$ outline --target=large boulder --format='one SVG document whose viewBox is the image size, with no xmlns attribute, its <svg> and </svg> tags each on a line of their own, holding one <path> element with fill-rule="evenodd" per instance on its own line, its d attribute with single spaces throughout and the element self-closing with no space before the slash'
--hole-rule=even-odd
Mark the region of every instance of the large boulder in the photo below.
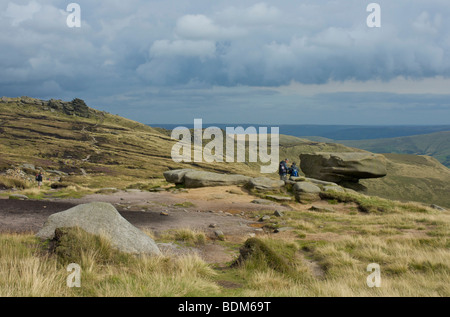
<svg viewBox="0 0 450 317">
<path fill-rule="evenodd" d="M 193 169 L 178 169 L 176 170 L 170 170 L 163 173 L 163 175 L 165 178 L 167 182 L 177 184 L 183 184 L 184 182 L 184 177 L 187 172 L 196 171 Z"/>
<path fill-rule="evenodd" d="M 119 214 L 117 210 L 109 203 L 96 202 L 94 203 L 82 204 L 61 212 L 51 215 L 46 222 L 41 230 L 37 233 L 37 237 L 44 239 L 53 239 L 57 228 L 72 227 L 79 227 L 85 231 L 97 235 L 104 235 L 109 238 L 113 246 L 119 250 L 128 253 L 139 254 L 160 255 L 161 253 L 155 242 L 143 232 L 131 224 Z"/>
<path fill-rule="evenodd" d="M 314 184 L 307 182 L 298 182 L 293 186 L 293 190 L 296 200 L 301 203 L 307 204 L 321 199 L 320 196 L 321 188 L 318 186 Z"/>
<path fill-rule="evenodd" d="M 345 182 L 358 182 L 359 179 L 368 178 L 376 178 L 385 176 L 387 173 L 386 164 L 386 160 L 384 156 L 380 154 L 367 153 L 363 152 L 354 152 L 338 153 L 318 152 L 320 153 L 304 154 L 300 154 L 301 165 L 301 169 L 307 177 L 313 178 L 325 181 L 338 183 Z"/>
<path fill-rule="evenodd" d="M 273 179 L 265 177 L 256 177 L 258 178 L 254 178 L 250 179 L 249 184 L 250 188 L 252 188 L 263 191 L 270 190 L 277 190 L 284 186 L 285 182 L 281 180 Z"/>
<path fill-rule="evenodd" d="M 200 171 L 188 171 L 184 176 L 184 183 L 186 188 L 192 188 L 205 187 L 216 186 L 239 185 L 244 185 L 250 181 L 251 177 L 235 174 L 222 174 L 210 172 Z"/>
</svg>

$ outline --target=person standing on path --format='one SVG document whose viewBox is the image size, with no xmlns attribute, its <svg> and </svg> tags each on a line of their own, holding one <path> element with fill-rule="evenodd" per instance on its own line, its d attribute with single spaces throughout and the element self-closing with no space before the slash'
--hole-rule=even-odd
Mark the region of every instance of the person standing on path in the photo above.
<svg viewBox="0 0 450 317">
<path fill-rule="evenodd" d="M 38 183 L 38 187 L 40 190 L 43 182 L 43 177 L 42 172 L 38 172 L 40 173 L 36 176 L 36 180 Z"/>
</svg>

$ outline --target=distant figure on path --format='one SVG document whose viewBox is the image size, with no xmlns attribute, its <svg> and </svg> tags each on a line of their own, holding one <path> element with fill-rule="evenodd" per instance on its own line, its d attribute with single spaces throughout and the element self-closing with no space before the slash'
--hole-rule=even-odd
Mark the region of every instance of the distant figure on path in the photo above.
<svg viewBox="0 0 450 317">
<path fill-rule="evenodd" d="M 42 172 L 38 172 L 40 173 L 36 176 L 36 180 L 38 183 L 38 188 L 40 189 L 42 185 L 43 179 L 43 177 Z"/>
<path fill-rule="evenodd" d="M 280 162 L 279 169 L 280 180 L 286 181 L 287 179 L 287 175 L 288 171 L 287 162 L 289 161 L 286 157 L 286 159 Z"/>
</svg>

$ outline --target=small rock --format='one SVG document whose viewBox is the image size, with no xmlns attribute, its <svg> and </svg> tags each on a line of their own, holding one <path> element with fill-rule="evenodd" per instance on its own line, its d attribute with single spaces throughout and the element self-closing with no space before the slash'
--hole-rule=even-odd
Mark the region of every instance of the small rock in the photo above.
<svg viewBox="0 0 450 317">
<path fill-rule="evenodd" d="M 284 232 L 285 231 L 291 230 L 294 228 L 290 227 L 280 227 L 282 228 L 278 228 L 274 230 L 274 233 Z"/>
<path fill-rule="evenodd" d="M 273 202 L 265 199 L 256 199 L 250 202 L 253 203 L 258 204 L 262 204 L 266 205 L 269 204 L 273 204 Z"/>
<path fill-rule="evenodd" d="M 273 195 L 266 195 L 267 198 L 269 198 L 279 201 L 291 201 L 292 199 L 292 197 L 281 196 Z"/>
<path fill-rule="evenodd" d="M 281 211 L 277 210 L 274 212 L 274 215 L 277 217 L 283 217 L 284 215 Z"/>
<path fill-rule="evenodd" d="M 166 212 L 161 212 L 160 215 L 163 216 L 167 216 L 170 215 Z"/>
<path fill-rule="evenodd" d="M 437 210 L 442 211 L 446 211 L 446 209 L 440 206 L 434 204 L 433 203 L 430 207 Z"/>
<path fill-rule="evenodd" d="M 335 212 L 335 210 L 330 207 L 324 207 L 313 205 L 308 209 L 312 211 L 325 212 Z"/>
<path fill-rule="evenodd" d="M 216 228 L 217 226 L 217 224 L 213 223 L 208 226 L 211 228 Z"/>
<path fill-rule="evenodd" d="M 270 216 L 266 215 L 262 217 L 258 220 L 261 222 L 268 220 L 270 220 Z"/>
<path fill-rule="evenodd" d="M 222 240 L 226 240 L 225 239 L 224 233 L 220 230 L 215 230 L 214 233 L 215 235 L 218 239 L 224 241 Z"/>
<path fill-rule="evenodd" d="M 29 199 L 26 195 L 16 194 L 11 194 L 10 196 L 9 194 L 9 199 L 23 200 L 27 200 Z"/>
</svg>

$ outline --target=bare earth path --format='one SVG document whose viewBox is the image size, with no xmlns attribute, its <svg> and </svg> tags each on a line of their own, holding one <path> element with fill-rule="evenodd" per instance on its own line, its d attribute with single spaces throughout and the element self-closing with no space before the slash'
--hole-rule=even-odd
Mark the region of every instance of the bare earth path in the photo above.
<svg viewBox="0 0 450 317">
<path fill-rule="evenodd" d="M 140 229 L 152 231 L 156 236 L 170 229 L 186 228 L 195 229 L 205 232 L 209 237 L 214 238 L 214 230 L 221 230 L 226 237 L 226 241 L 241 242 L 253 234 L 258 234 L 262 233 L 258 226 L 257 219 L 244 216 L 244 212 L 263 210 L 285 210 L 289 208 L 276 203 L 265 205 L 251 203 L 256 197 L 249 195 L 240 188 L 235 186 L 226 186 L 206 188 L 191 189 L 187 192 L 178 193 L 166 192 L 146 192 L 135 190 L 118 192 L 110 194 L 95 194 L 86 196 L 80 199 L 19 200 L 0 199 L 0 232 L 27 232 L 35 233 L 41 229 L 50 214 L 66 210 L 78 204 L 93 202 L 107 202 L 113 204 L 123 217 Z M 228 262 L 232 257 L 222 246 L 209 243 L 201 249 L 202 257 L 211 262 Z M 210 226 L 214 224 L 214 229 Z"/>
</svg>

